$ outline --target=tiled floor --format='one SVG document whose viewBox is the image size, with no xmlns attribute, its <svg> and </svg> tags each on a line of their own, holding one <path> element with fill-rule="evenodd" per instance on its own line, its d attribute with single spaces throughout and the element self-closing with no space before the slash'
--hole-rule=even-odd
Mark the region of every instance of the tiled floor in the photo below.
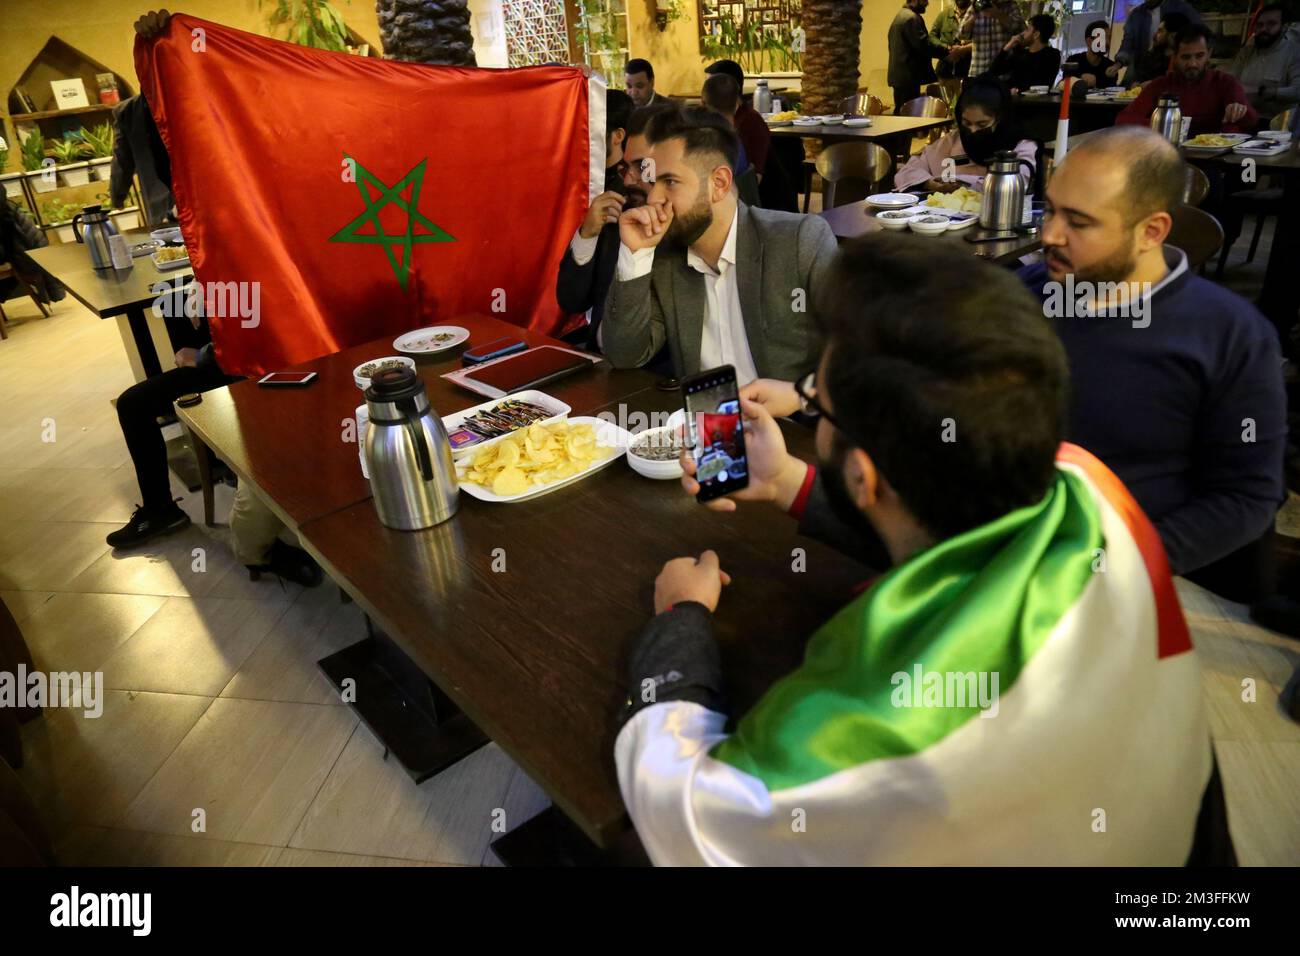
<svg viewBox="0 0 1300 956">
<path fill-rule="evenodd" d="M 544 794 L 496 747 L 491 745 L 417 788 L 318 672 L 315 661 L 363 637 L 362 615 L 329 585 L 307 590 L 266 578 L 254 584 L 231 556 L 224 524 L 232 492 L 217 488 L 218 528 L 203 527 L 200 500 L 172 481 L 196 525 L 135 554 L 112 554 L 103 536 L 128 518 L 139 495 L 111 400 L 132 381 L 117 330 L 69 298 L 56 305 L 54 317 L 41 320 L 29 300 L 8 302 L 10 339 L 0 342 L 0 394 L 7 412 L 0 426 L 0 589 L 42 670 L 103 671 L 105 687 L 101 717 L 53 707 L 23 730 L 26 764 L 19 775 L 44 813 L 62 861 L 75 864 L 267 865 L 492 865 L 489 843 L 504 825 L 514 828 L 548 805 Z"/>
<path fill-rule="evenodd" d="M 197 494 L 184 497 L 195 526 L 138 554 L 113 555 L 103 535 L 128 517 L 138 492 L 110 401 L 131 380 L 116 329 L 67 298 L 49 319 L 38 319 L 31 302 L 10 300 L 11 337 L 0 343 L 0 395 L 7 413 L 0 427 L 0 596 L 18 619 L 39 666 L 49 670 L 102 670 L 107 684 L 100 718 L 55 708 L 23 730 L 27 764 L 20 775 L 47 817 L 62 859 L 68 863 L 202 865 L 473 865 L 495 862 L 488 848 L 501 809 L 511 829 L 546 806 L 546 797 L 496 746 L 489 746 L 417 788 L 318 675 L 315 660 L 359 638 L 362 620 L 354 605 L 342 605 L 333 586 L 305 590 L 266 579 L 253 584 L 230 556 L 225 527 L 203 528 Z M 1300 864 L 1300 727 L 1280 713 L 1277 696 L 1300 659 L 1300 645 L 1252 626 L 1243 610 L 1184 582 L 1179 589 L 1203 659 L 1208 708 L 1240 858 L 1250 864 Z M 230 490 L 220 487 L 216 506 L 220 522 L 229 511 Z M 1257 683 L 1256 701 L 1241 700 L 1246 676 Z"/>
</svg>

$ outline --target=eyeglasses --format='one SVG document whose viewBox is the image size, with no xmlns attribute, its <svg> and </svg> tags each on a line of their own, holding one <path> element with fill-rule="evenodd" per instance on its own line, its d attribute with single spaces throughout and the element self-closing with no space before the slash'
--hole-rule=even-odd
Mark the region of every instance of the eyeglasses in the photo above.
<svg viewBox="0 0 1300 956">
<path fill-rule="evenodd" d="M 815 383 L 816 370 L 807 373 L 795 381 L 794 388 L 800 401 L 801 411 L 809 415 L 820 415 L 842 432 L 848 433 L 839 421 L 825 409 L 817 399 Z"/>
</svg>

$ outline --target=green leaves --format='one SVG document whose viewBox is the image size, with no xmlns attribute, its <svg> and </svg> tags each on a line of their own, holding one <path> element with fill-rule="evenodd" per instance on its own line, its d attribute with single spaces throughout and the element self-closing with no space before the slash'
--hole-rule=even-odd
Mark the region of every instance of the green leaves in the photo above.
<svg viewBox="0 0 1300 956">
<path fill-rule="evenodd" d="M 54 142 L 50 149 L 51 153 L 60 165 L 64 165 L 74 163 L 90 153 L 90 147 L 82 140 L 80 133 Z"/>
<path fill-rule="evenodd" d="M 337 9 L 325 0 L 276 0 L 275 6 L 268 16 L 268 22 L 273 26 L 286 26 L 289 41 L 305 46 L 341 52 L 346 50 L 349 37 L 347 27 L 343 17 Z"/>
<path fill-rule="evenodd" d="M 114 142 L 114 130 L 111 123 L 106 122 L 89 129 L 82 130 L 82 136 L 89 149 L 92 157 L 99 158 L 111 156 Z"/>
<path fill-rule="evenodd" d="M 38 131 L 33 131 L 23 143 L 21 149 L 23 170 L 33 171 L 41 169 L 45 154 L 44 136 Z"/>
</svg>

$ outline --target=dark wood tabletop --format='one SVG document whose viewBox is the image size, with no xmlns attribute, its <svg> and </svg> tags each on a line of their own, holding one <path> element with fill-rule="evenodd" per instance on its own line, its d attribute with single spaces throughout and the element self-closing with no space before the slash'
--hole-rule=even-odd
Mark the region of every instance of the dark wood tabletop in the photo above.
<svg viewBox="0 0 1300 956">
<path fill-rule="evenodd" d="M 369 500 L 310 522 L 298 532 L 304 546 L 412 660 L 600 846 L 608 846 L 629 826 L 616 782 L 613 749 L 626 696 L 626 651 L 653 612 L 653 582 L 665 561 L 713 548 L 733 580 L 723 596 L 715 622 L 730 701 L 738 715 L 750 707 L 773 681 L 799 664 L 807 635 L 848 601 L 869 572 L 840 555 L 795 534 L 795 522 L 770 506 L 743 505 L 731 516 L 713 513 L 686 496 L 676 480 L 650 481 L 620 462 L 583 480 L 530 501 L 495 505 L 462 494 L 458 515 L 441 525 L 416 533 L 382 527 Z M 678 396 L 649 388 L 625 400 L 634 411 L 667 411 L 679 405 Z M 791 450 L 811 459 L 813 433 L 802 426 L 782 423 Z M 806 571 L 793 571 L 792 548 L 806 549 Z M 497 549 L 504 549 L 505 572 L 492 571 Z"/>
<path fill-rule="evenodd" d="M 949 251 L 975 255 L 1000 264 L 1012 263 L 1020 258 L 1041 248 L 1041 237 L 1037 235 L 973 243 L 964 238 L 969 235 L 977 237 L 991 234 L 977 225 L 954 233 L 928 238 L 938 246 L 936 252 Z M 883 227 L 875 217 L 877 210 L 864 200 L 836 207 L 818 214 L 830 224 L 837 239 L 844 240 L 883 231 Z"/>
<path fill-rule="evenodd" d="M 281 519 L 292 528 L 370 497 L 369 483 L 361 475 L 357 444 L 344 441 L 345 429 L 365 397 L 352 378 L 352 369 L 368 360 L 396 355 L 389 337 L 294 366 L 293 371 L 316 371 L 317 379 L 305 388 L 265 388 L 248 379 L 203 394 L 200 405 L 176 409 L 179 418 L 238 475 L 258 488 Z M 506 336 L 525 339 L 530 345 L 565 344 L 484 314 L 452 318 L 443 323 L 467 327 L 471 338 L 461 347 L 416 361 L 432 406 L 441 416 L 484 402 L 485 397 L 447 382 L 438 376 L 459 367 L 462 349 Z M 577 416 L 654 385 L 655 376 L 640 370 L 616 370 L 604 361 L 592 368 L 546 386 L 546 392 L 571 405 Z"/>
<path fill-rule="evenodd" d="M 789 137 L 818 138 L 828 142 L 855 140 L 871 141 L 906 135 L 911 136 L 924 131 L 949 124 L 953 121 L 951 117 L 915 117 L 879 115 L 871 117 L 872 125 L 868 127 L 846 127 L 841 124 L 829 126 L 778 126 L 769 128 L 773 137 Z"/>
<path fill-rule="evenodd" d="M 74 242 L 54 245 L 26 251 L 26 255 L 44 271 L 65 286 L 71 295 L 100 318 L 107 318 L 125 314 L 156 299 L 153 289 L 160 281 L 175 286 L 179 279 L 183 284 L 194 277 L 190 266 L 160 272 L 149 257 L 136 257 L 130 270 L 96 270 L 91 266 L 89 252 L 84 244 Z M 149 239 L 149 229 L 122 232 L 129 244 Z"/>
</svg>

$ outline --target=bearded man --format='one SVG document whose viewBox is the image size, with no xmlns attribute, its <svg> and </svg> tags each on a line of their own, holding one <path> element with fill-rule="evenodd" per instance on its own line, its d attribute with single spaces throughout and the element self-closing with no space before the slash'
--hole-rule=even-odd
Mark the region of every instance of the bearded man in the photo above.
<svg viewBox="0 0 1300 956">
<path fill-rule="evenodd" d="M 1048 185 L 1043 234 L 1045 261 L 1022 270 L 1022 280 L 1043 298 L 1044 308 L 1066 347 L 1074 385 L 1067 438 L 1098 456 L 1122 480 L 1157 529 L 1173 571 L 1236 601 L 1251 602 L 1271 592 L 1272 524 L 1282 498 L 1286 411 L 1278 333 L 1246 299 L 1189 271 L 1185 253 L 1167 244 L 1172 212 L 1182 201 L 1184 166 L 1175 149 L 1151 129 L 1125 125 L 1099 132 L 1070 152 Z"/>
<path fill-rule="evenodd" d="M 819 217 L 750 208 L 739 200 L 735 185 L 740 141 L 725 118 L 703 108 L 685 108 L 656 115 L 645 131 L 650 150 L 641 167 L 648 192 L 645 205 L 624 211 L 619 219 L 620 253 L 602 324 L 602 347 L 607 358 L 618 368 L 645 366 L 667 342 L 677 377 L 724 365 L 732 365 L 741 386 L 759 377 L 791 379 L 815 363 L 822 346 L 813 318 L 813 304 L 837 247 L 829 225 Z"/>
</svg>

